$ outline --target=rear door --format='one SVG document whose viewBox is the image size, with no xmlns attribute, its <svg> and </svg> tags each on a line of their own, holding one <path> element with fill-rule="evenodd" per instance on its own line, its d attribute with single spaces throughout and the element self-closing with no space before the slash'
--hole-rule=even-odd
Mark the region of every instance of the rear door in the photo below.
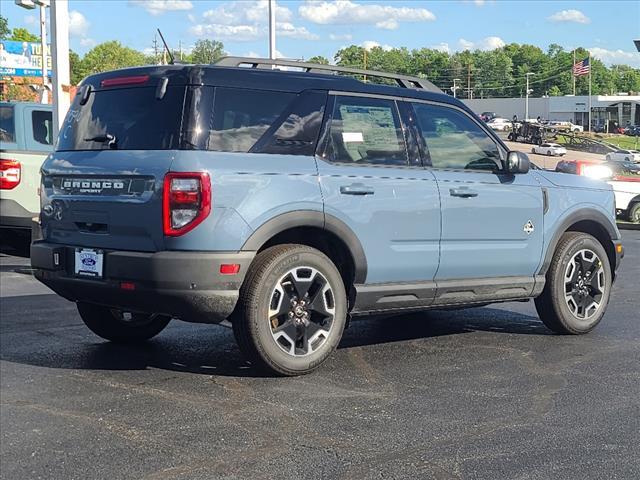
<svg viewBox="0 0 640 480">
<path fill-rule="evenodd" d="M 76 97 L 61 128 L 57 149 L 43 166 L 42 212 L 41 216 L 44 238 L 52 242 L 91 247 L 151 251 L 162 250 L 164 240 L 162 221 L 162 184 L 165 173 L 169 170 L 179 144 L 185 86 L 168 86 L 162 98 L 158 98 L 156 85 L 126 86 L 126 82 L 119 86 L 117 78 L 110 82 L 111 87 L 92 90 L 82 105 L 82 91 Z"/>
<path fill-rule="evenodd" d="M 543 198 L 542 189 L 533 176 L 526 174 L 513 175 L 502 172 L 502 160 L 507 152 L 467 113 L 459 108 L 436 104 L 413 102 L 419 130 L 425 142 L 427 160 L 438 183 L 442 208 L 442 229 L 440 265 L 436 276 L 436 280 L 487 279 L 503 277 L 526 277 L 532 280 L 540 261 L 543 244 Z"/>
<path fill-rule="evenodd" d="M 343 94 L 337 94 L 330 97 L 324 140 L 319 146 L 317 161 L 326 214 L 337 217 L 352 229 L 360 241 L 365 252 L 368 268 L 366 284 L 432 281 L 438 267 L 440 227 L 440 210 L 438 193 L 434 175 L 422 167 L 414 139 L 401 121 L 397 102 L 390 98 Z"/>
</svg>

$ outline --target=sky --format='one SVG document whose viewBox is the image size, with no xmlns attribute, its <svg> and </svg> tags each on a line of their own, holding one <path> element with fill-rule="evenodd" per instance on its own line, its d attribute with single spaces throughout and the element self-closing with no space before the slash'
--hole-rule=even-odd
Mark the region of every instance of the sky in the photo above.
<svg viewBox="0 0 640 480">
<path fill-rule="evenodd" d="M 418 48 L 429 47 L 453 52 L 466 49 L 492 49 L 512 42 L 534 44 L 545 50 L 550 43 L 560 44 L 568 50 L 580 46 L 588 48 L 593 55 L 608 64 L 627 64 L 640 69 L 640 54 L 633 45 L 633 38 L 640 38 L 640 1 L 570 1 L 446 0 L 436 1 L 368 0 L 304 0 L 296 1 L 278 0 L 276 13 L 277 33 L 277 50 L 282 57 L 303 59 L 320 54 L 331 59 L 336 51 L 347 45 Z M 248 1 L 172 0 L 69 0 L 71 48 L 82 55 L 98 43 L 115 39 L 128 46 L 148 53 L 152 52 L 155 29 L 160 28 L 171 48 L 183 47 L 187 51 L 199 39 L 207 38 L 222 41 L 228 54 L 247 56 L 268 56 L 267 0 Z M 8 18 L 10 27 L 25 27 L 36 34 L 39 30 L 37 11 L 20 8 L 11 0 L 0 0 L 1 14 Z"/>
</svg>

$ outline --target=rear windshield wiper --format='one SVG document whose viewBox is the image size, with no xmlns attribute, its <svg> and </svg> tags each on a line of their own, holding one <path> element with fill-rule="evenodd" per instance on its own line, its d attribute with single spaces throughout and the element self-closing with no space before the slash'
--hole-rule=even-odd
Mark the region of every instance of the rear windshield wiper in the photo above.
<svg viewBox="0 0 640 480">
<path fill-rule="evenodd" d="M 114 148 L 117 140 L 115 136 L 111 134 L 105 133 L 107 134 L 102 134 L 87 138 L 83 139 L 88 142 L 96 142 L 103 143 L 108 142 L 109 147 Z"/>
</svg>

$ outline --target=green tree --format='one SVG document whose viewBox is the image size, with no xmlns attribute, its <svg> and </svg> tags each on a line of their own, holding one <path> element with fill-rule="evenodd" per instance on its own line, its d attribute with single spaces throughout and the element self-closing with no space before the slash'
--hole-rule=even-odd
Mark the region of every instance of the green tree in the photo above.
<svg viewBox="0 0 640 480">
<path fill-rule="evenodd" d="M 215 40 L 203 39 L 205 40 L 198 40 L 195 45 L 190 56 L 190 62 L 198 64 L 207 64 L 214 63 L 221 58 L 226 55 L 223 43 Z"/>
<path fill-rule="evenodd" d="M 326 57 L 322 56 L 314 56 L 310 58 L 309 57 L 308 62 L 311 63 L 320 64 L 324 65 L 328 65 L 329 61 Z"/>
<path fill-rule="evenodd" d="M 89 51 L 79 63 L 77 72 L 81 75 L 87 75 L 100 72 L 122 68 L 143 65 L 145 64 L 145 56 L 140 52 L 125 46 L 117 41 L 109 41 L 98 45 Z"/>
<path fill-rule="evenodd" d="M 553 85 L 548 91 L 548 95 L 551 96 L 562 96 L 562 92 L 558 86 L 557 85 Z"/>
<path fill-rule="evenodd" d="M 71 85 L 78 85 L 83 78 L 89 74 L 86 69 L 84 64 L 80 56 L 74 51 L 70 50 L 69 54 Z"/>
<path fill-rule="evenodd" d="M 8 40 L 23 42 L 27 42 L 32 43 L 40 41 L 40 37 L 31 33 L 25 28 L 14 28 L 11 36 Z"/>
<path fill-rule="evenodd" d="M 4 40 L 8 39 L 9 35 L 11 32 L 8 25 L 8 20 L 0 14 L 0 40 Z"/>
</svg>

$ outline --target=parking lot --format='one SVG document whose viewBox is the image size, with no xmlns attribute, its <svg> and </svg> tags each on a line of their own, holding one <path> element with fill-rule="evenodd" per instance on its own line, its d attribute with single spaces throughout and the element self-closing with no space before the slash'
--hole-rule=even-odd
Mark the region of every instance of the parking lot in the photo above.
<svg viewBox="0 0 640 480">
<path fill-rule="evenodd" d="M 82 324 L 73 305 L 53 294 L 28 275 L 28 259 L 2 253 L 0 280 L 2 299 L 0 327 L 1 429 L 0 470 L 4 478 L 126 479 L 239 478 L 533 478 L 640 478 L 640 324 L 639 319 L 640 231 L 624 231 L 623 238 L 627 251 L 605 320 L 592 334 L 580 337 L 554 336 L 539 322 L 532 303 L 513 303 L 456 311 L 443 311 L 353 322 L 336 353 L 318 372 L 301 378 L 270 378 L 261 376 L 242 360 L 230 331 L 222 327 L 175 323 L 144 347 L 109 345 L 91 334 Z"/>
</svg>

